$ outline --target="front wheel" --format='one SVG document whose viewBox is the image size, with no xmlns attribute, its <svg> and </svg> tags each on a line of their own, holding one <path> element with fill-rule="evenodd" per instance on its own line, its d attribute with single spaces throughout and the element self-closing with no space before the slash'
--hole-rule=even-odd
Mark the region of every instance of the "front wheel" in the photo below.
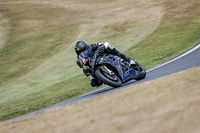
<svg viewBox="0 0 200 133">
<path fill-rule="evenodd" d="M 114 73 L 112 71 L 112 74 L 109 74 L 101 69 L 97 69 L 95 72 L 95 76 L 101 81 L 106 84 L 113 87 L 120 87 L 122 83 L 121 79 Z"/>
</svg>

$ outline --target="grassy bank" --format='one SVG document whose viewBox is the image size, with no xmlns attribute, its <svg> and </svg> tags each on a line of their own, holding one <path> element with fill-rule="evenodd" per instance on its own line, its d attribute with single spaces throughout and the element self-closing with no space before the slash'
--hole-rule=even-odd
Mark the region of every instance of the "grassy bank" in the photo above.
<svg viewBox="0 0 200 133">
<path fill-rule="evenodd" d="M 31 133 L 38 132 L 47 133 L 52 132 L 56 133 L 69 132 L 77 132 L 86 133 L 90 132 L 101 133 L 107 133 L 114 132 L 119 133 L 123 132 L 130 133 L 161 133 L 170 132 L 177 133 L 200 132 L 199 124 L 200 98 L 199 94 L 200 92 L 199 88 L 200 78 L 200 67 L 194 68 L 152 81 L 137 85 L 131 86 L 123 90 L 97 97 L 96 98 L 80 102 L 70 106 L 56 108 L 40 114 L 12 122 L 5 123 L 0 125 L 0 131 L 5 133 L 26 132 Z"/>
<path fill-rule="evenodd" d="M 114 1 L 94 1 L 88 0 L 82 1 L 78 0 L 74 1 L 54 0 L 38 1 L 40 0 L 32 1 L 27 0 L 25 1 L 14 1 L 0 2 L 0 13 L 2 18 L 8 22 L 4 23 L 4 30 L 0 29 L 3 34 L 4 41 L 0 48 L 0 121 L 4 120 L 28 113 L 78 96 L 94 90 L 89 83 L 89 78 L 87 79 L 81 74 L 81 70 L 76 66 L 75 61 L 76 56 L 73 49 L 74 42 L 80 39 L 84 39 L 89 43 L 94 43 L 104 41 L 108 41 L 121 51 L 124 52 L 143 65 L 147 69 L 176 56 L 199 42 L 200 28 L 200 9 L 198 8 L 199 2 L 192 0 L 189 2 L 182 0 L 177 2 L 169 0 L 160 1 L 154 0 L 134 1 L 128 0 L 122 1 L 118 0 Z"/>
<path fill-rule="evenodd" d="M 165 0 L 164 5 L 165 3 L 165 10 L 167 10 L 167 12 L 162 21 L 159 27 L 149 36 L 135 46 L 131 47 L 127 52 L 129 56 L 133 57 L 137 60 L 141 62 L 141 64 L 144 64 L 146 69 L 152 68 L 154 66 L 161 62 L 163 62 L 173 58 L 173 57 L 177 56 L 185 51 L 189 48 L 200 42 L 200 37 L 199 39 L 200 31 L 200 17 L 199 12 L 200 14 L 200 10 L 198 7 L 200 4 L 198 1 L 196 4 L 195 0 L 189 2 L 187 1 L 182 0 L 178 2 L 168 1 Z M 145 56 L 145 60 L 143 59 Z"/>
</svg>

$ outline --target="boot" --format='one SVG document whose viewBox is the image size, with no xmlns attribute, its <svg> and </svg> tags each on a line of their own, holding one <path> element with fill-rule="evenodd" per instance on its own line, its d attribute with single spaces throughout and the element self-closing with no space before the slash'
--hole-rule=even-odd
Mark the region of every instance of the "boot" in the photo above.
<svg viewBox="0 0 200 133">
<path fill-rule="evenodd" d="M 131 58 L 124 54 L 120 52 L 119 51 L 118 56 L 123 59 L 130 64 L 129 65 L 129 66 L 133 65 L 137 65 L 137 62 L 131 59 Z"/>
<path fill-rule="evenodd" d="M 104 83 L 99 80 L 91 76 L 90 81 L 92 87 L 97 88 L 103 84 Z"/>
<path fill-rule="evenodd" d="M 137 65 L 137 62 L 133 60 L 131 60 L 129 64 L 131 65 L 129 66 L 133 65 Z"/>
<path fill-rule="evenodd" d="M 129 62 L 131 61 L 131 58 L 120 52 L 119 51 L 118 56 L 124 60 L 124 61 Z"/>
</svg>

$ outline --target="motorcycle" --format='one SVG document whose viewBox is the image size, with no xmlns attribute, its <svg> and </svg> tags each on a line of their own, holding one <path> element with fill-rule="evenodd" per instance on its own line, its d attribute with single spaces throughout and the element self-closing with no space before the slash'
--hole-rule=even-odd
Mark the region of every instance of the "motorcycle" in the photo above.
<svg viewBox="0 0 200 133">
<path fill-rule="evenodd" d="M 144 68 L 138 63 L 137 63 L 134 65 L 129 66 L 129 63 L 118 57 L 110 54 L 104 54 L 100 53 L 97 51 L 94 53 L 91 48 L 89 49 L 88 49 L 79 54 L 79 60 L 82 66 L 85 76 L 92 76 L 98 79 L 103 82 L 103 83 L 113 87 L 120 87 L 122 84 L 134 79 L 137 80 L 141 80 L 145 78 L 146 76 L 146 72 Z"/>
</svg>

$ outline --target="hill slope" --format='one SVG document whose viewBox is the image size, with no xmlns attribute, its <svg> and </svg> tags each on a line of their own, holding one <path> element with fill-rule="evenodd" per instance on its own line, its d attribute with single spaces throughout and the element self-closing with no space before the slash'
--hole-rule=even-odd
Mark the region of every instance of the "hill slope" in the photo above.
<svg viewBox="0 0 200 133">
<path fill-rule="evenodd" d="M 196 44 L 199 42 L 200 28 L 200 9 L 198 8 L 199 2 L 195 0 L 188 1 L 184 0 L 177 1 L 167 0 L 162 1 L 156 0 L 144 0 L 140 1 L 134 0 L 111 0 L 107 1 L 97 0 L 70 0 L 66 2 L 65 0 L 46 0 L 42 2 L 38 0 L 34 1 L 27 0 L 23 1 L 17 0 L 4 0 L 0 2 L 0 14 L 1 19 L 0 28 L 2 35 L 0 45 L 0 120 L 11 118 L 75 97 L 94 90 L 89 84 L 89 79 L 85 79 L 81 74 L 81 70 L 76 66 L 75 61 L 76 56 L 73 50 L 73 46 L 74 42 L 80 39 L 84 39 L 89 43 L 94 43 L 103 41 L 107 41 L 114 45 L 117 49 L 126 53 L 134 59 L 140 62 L 147 69 L 152 67 L 175 56 Z"/>
</svg>

